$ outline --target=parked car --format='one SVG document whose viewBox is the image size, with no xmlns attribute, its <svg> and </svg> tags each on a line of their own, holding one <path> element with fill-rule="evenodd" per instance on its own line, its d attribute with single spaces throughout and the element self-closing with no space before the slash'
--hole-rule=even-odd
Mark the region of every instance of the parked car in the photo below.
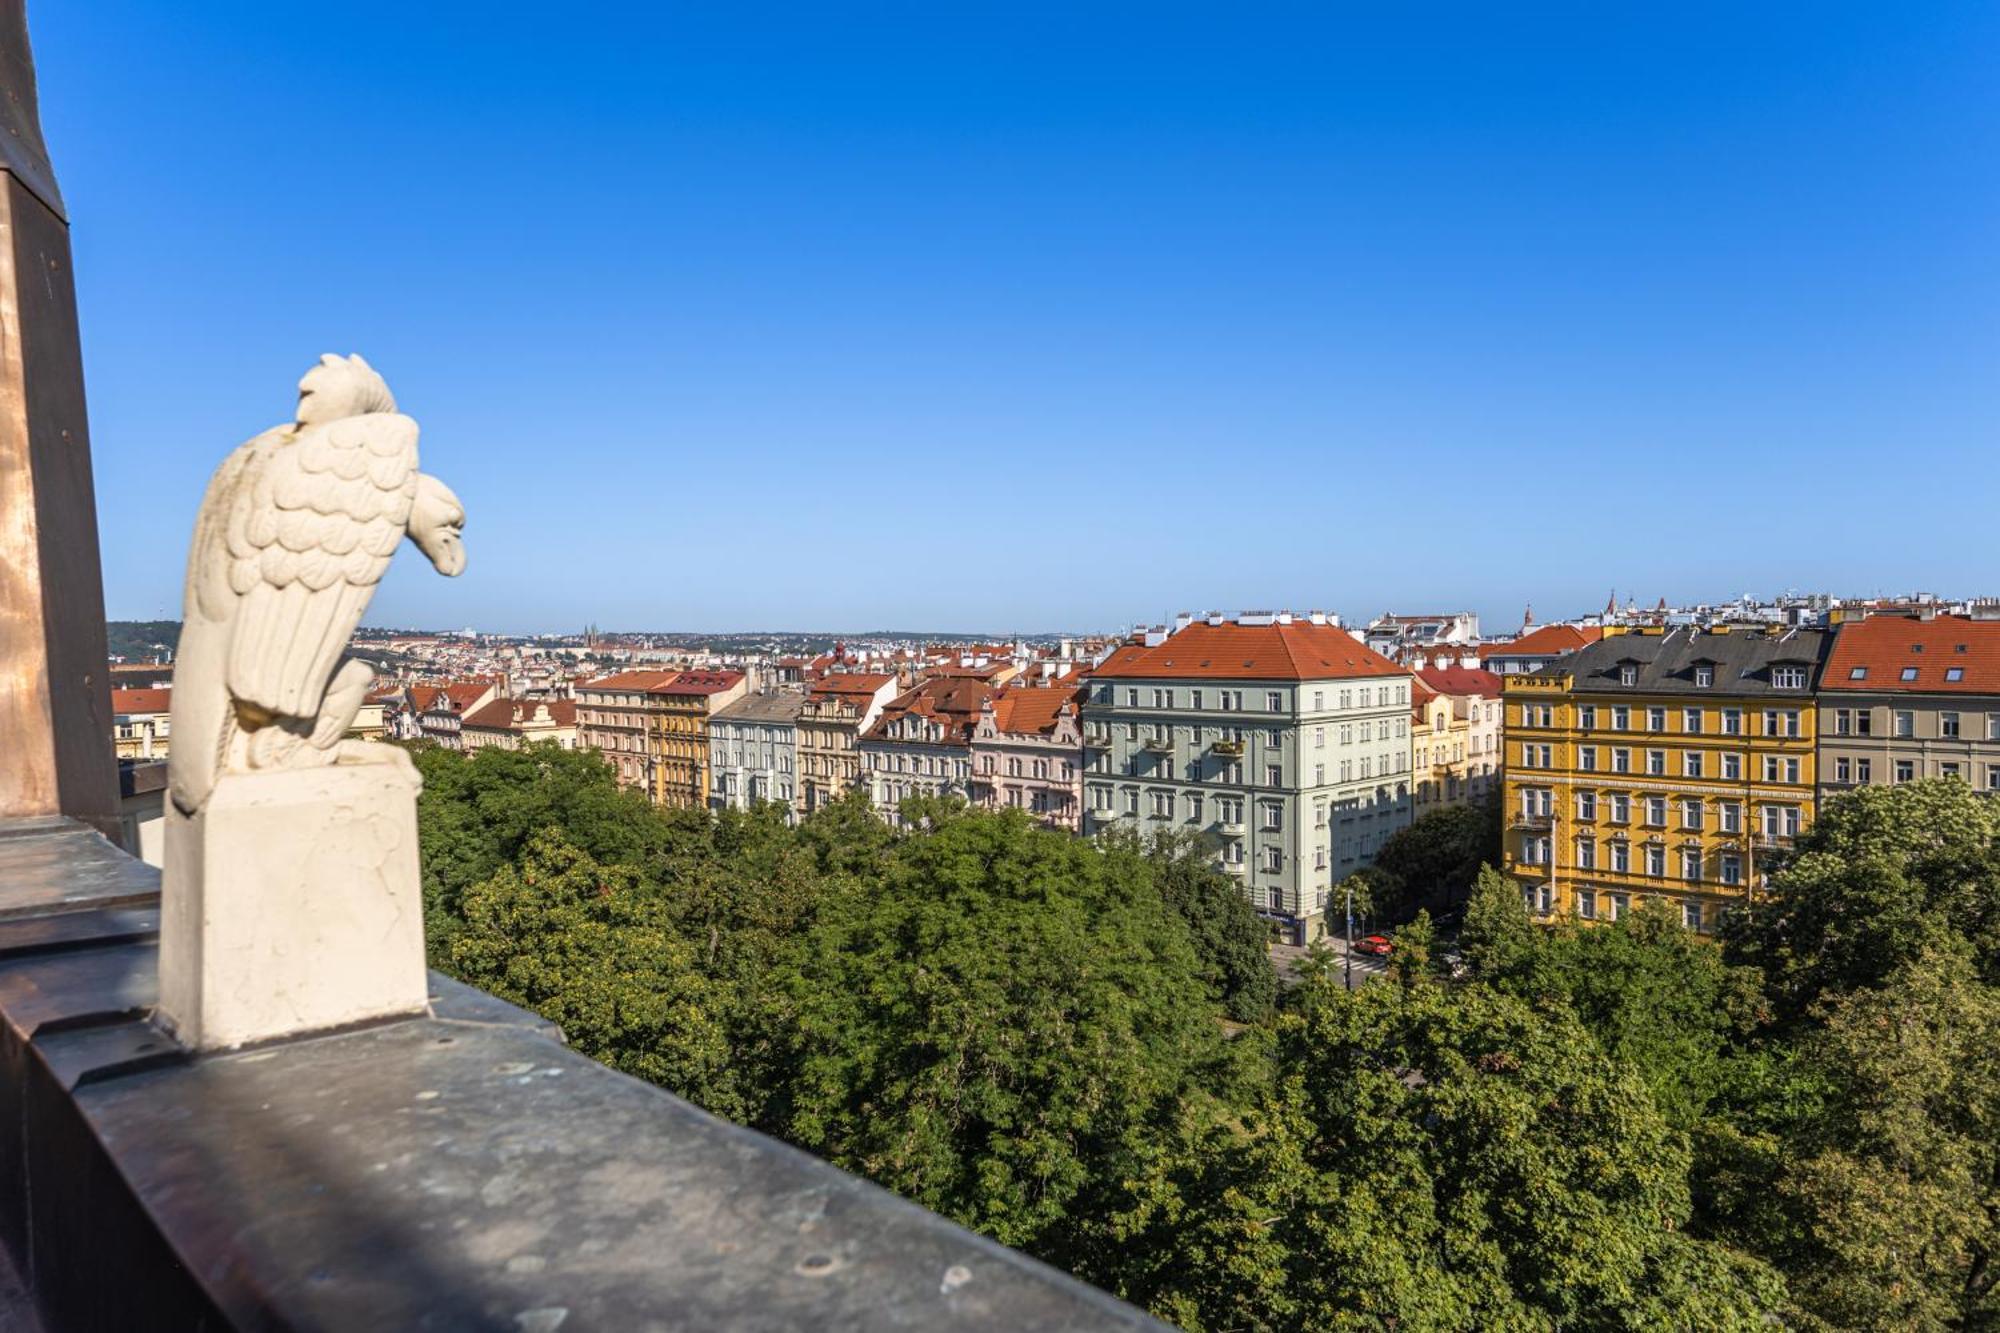
<svg viewBox="0 0 2000 1333">
<path fill-rule="evenodd" d="M 1356 941 L 1353 946 L 1354 952 L 1379 957 L 1386 957 L 1392 952 L 1393 944 L 1389 938 L 1379 934 L 1373 934 Z"/>
</svg>

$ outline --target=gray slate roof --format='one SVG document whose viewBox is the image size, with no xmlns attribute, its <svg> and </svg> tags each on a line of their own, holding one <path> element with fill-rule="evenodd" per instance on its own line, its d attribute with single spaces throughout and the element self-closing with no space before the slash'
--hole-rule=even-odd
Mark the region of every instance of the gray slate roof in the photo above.
<svg viewBox="0 0 2000 1333">
<path fill-rule="evenodd" d="M 767 693 L 748 694 L 715 713 L 710 719 L 711 723 L 730 722 L 795 725 L 806 702 L 806 696 L 801 692 L 780 690 Z"/>
<path fill-rule="evenodd" d="M 1833 638 L 1831 631 L 1816 629 L 1774 631 L 1735 628 L 1722 633 L 1679 626 L 1663 634 L 1632 633 L 1611 635 L 1581 648 L 1559 662 L 1530 674 L 1532 679 L 1574 678 L 1573 692 L 1614 695 L 1661 694 L 1769 696 L 1773 698 L 1806 698 L 1816 687 Z M 1776 689 L 1771 684 L 1771 667 L 1783 663 L 1806 667 L 1806 686 L 1801 689 Z M 1695 685 L 1695 667 L 1704 663 L 1714 666 L 1714 684 L 1708 688 Z M 1620 684 L 1620 667 L 1628 663 L 1638 666 L 1634 685 Z"/>
</svg>

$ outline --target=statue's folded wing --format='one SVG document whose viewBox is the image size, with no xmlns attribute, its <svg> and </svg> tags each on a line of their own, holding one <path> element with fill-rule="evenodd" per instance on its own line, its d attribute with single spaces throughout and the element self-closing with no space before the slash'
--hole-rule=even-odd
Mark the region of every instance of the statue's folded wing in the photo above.
<svg viewBox="0 0 2000 1333">
<path fill-rule="evenodd" d="M 242 599 L 232 629 L 227 676 L 229 691 L 236 699 L 276 715 L 310 719 L 318 710 L 326 684 L 405 532 L 418 482 L 417 423 L 397 413 L 368 413 L 310 429 L 265 456 L 237 492 L 226 531 L 231 589 Z"/>
</svg>

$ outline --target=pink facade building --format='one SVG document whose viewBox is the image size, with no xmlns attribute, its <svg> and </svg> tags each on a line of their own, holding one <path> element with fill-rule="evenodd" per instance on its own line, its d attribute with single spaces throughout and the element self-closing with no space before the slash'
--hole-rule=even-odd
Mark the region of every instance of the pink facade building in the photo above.
<svg viewBox="0 0 2000 1333">
<path fill-rule="evenodd" d="M 982 707 L 971 741 L 972 771 L 970 798 L 974 804 L 993 809 L 1020 808 L 1049 826 L 1079 831 L 1082 811 L 1082 734 L 1078 717 L 1078 688 L 1058 686 L 1016 686 L 996 692 Z"/>
</svg>

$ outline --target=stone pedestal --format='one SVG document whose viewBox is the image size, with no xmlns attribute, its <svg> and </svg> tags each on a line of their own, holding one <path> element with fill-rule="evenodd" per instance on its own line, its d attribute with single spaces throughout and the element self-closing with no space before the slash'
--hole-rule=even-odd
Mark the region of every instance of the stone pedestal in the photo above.
<svg viewBox="0 0 2000 1333">
<path fill-rule="evenodd" d="M 211 1050 L 427 1010 L 427 994 L 415 809 L 416 783 L 396 766 L 369 764 L 225 775 L 198 816 L 188 819 L 168 802 L 160 938 L 160 1019 L 186 1047 Z"/>
</svg>

